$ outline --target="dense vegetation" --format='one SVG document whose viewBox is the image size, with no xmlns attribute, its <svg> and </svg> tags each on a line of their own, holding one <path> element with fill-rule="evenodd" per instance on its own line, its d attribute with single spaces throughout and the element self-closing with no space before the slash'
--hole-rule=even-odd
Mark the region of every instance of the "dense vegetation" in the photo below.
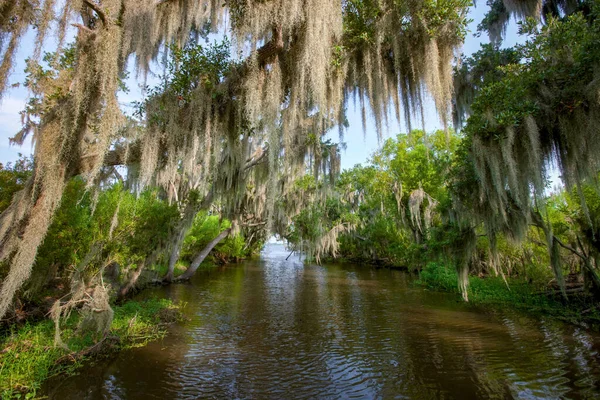
<svg viewBox="0 0 600 400">
<path fill-rule="evenodd" d="M 352 229 L 338 234 L 337 247 L 307 255 L 323 258 L 339 258 L 363 263 L 428 271 L 420 277 L 424 284 L 440 289 L 458 291 L 456 266 L 465 236 L 471 232 L 458 225 L 459 215 L 452 201 L 454 188 L 451 183 L 464 178 L 455 176 L 463 161 L 457 147 L 464 138 L 452 132 L 448 139 L 444 131 L 438 131 L 426 136 L 421 130 L 387 140 L 366 166 L 358 165 L 342 173 L 325 201 L 307 207 L 295 217 L 286 237 L 298 251 L 313 243 L 321 243 L 331 230 L 341 224 L 352 224 Z M 495 238 L 494 249 L 483 223 L 473 227 L 473 247 L 468 263 L 471 276 L 497 279 L 488 280 L 492 286 L 501 281 L 506 296 L 518 297 L 511 289 L 513 285 L 520 287 L 527 286 L 529 293 L 546 294 L 560 302 L 561 290 L 552 268 L 544 230 L 531 221 L 521 241 L 506 234 L 500 234 Z M 554 190 L 548 191 L 538 201 L 543 202 L 545 215 L 555 237 L 562 245 L 558 254 L 562 276 L 566 277 L 564 293 L 587 309 L 595 304 L 598 288 L 593 274 L 597 273 L 595 264 L 586 258 L 594 250 L 583 243 L 586 226 L 578 191 L 557 186 Z M 597 220 L 600 197 L 591 185 L 582 187 L 590 217 Z M 301 182 L 315 184 L 311 176 Z"/>
<path fill-rule="evenodd" d="M 95 200 L 86 189 L 84 182 L 77 177 L 67 184 L 61 205 L 57 211 L 44 242 L 40 247 L 31 276 L 20 299 L 24 314 L 30 308 L 68 294 L 73 273 L 87 274 L 89 280 L 101 273 L 116 297 L 124 297 L 135 285 L 139 287 L 163 276 L 168 262 L 164 249 L 170 234 L 179 220 L 179 214 L 174 204 L 169 204 L 156 189 L 148 189 L 137 195 L 125 189 L 122 182 L 111 183 L 100 192 Z M 205 211 L 196 215 L 185 238 L 179 263 L 184 270 L 209 242 L 230 227 L 231 223 L 212 212 Z M 223 263 L 233 259 L 242 259 L 256 250 L 245 246 L 244 237 L 238 234 L 221 241 L 211 254 L 211 263 Z M 8 194 L 17 190 L 20 182 L 30 173 L 31 163 L 27 158 L 21 158 L 14 166 L 9 164 L 1 170 L 4 182 L 0 183 L 0 192 Z M 1 276 L 6 276 L 8 272 L 6 263 L 0 271 Z"/>
<path fill-rule="evenodd" d="M 460 134 L 438 132 L 428 135 L 415 131 L 387 141 L 366 166 L 358 166 L 341 174 L 334 191 L 322 204 L 306 210 L 295 218 L 287 237 L 300 249 L 305 241 L 318 243 L 324 240 L 337 224 L 354 219 L 353 231 L 341 234 L 338 246 L 329 249 L 328 256 L 368 260 L 382 264 L 421 268 L 431 262 L 441 262 L 456 267 L 460 291 L 468 299 L 468 274 L 524 279 L 539 289 L 546 289 L 548 282 L 565 297 L 585 291 L 593 299 L 597 297 L 600 284 L 598 273 L 598 194 L 597 121 L 598 90 L 596 75 L 600 31 L 598 3 L 584 3 L 567 13 L 546 14 L 544 25 L 530 18 L 520 25 L 524 43 L 509 50 L 489 43 L 455 69 L 455 118 Z"/>
<path fill-rule="evenodd" d="M 167 300 L 155 300 L 141 302 L 131 302 L 115 308 L 115 316 L 109 332 L 103 339 L 90 332 L 83 333 L 79 330 L 80 320 L 75 314 L 65 322 L 63 338 L 65 346 L 61 347 L 53 346 L 54 326 L 49 320 L 36 324 L 27 324 L 14 328 L 2 343 L 3 350 L 0 356 L 0 385 L 2 398 L 34 398 L 44 380 L 55 375 L 72 373 L 84 363 L 90 359 L 108 355 L 119 350 L 140 346 L 165 335 L 167 325 L 182 318 L 180 310 L 181 305 L 176 305 Z"/>
<path fill-rule="evenodd" d="M 128 302 L 115 306 L 110 304 L 121 301 L 134 290 L 160 281 L 167 271 L 168 256 L 163 249 L 180 216 L 175 205 L 169 203 L 157 189 L 148 189 L 137 195 L 125 189 L 120 181 L 107 185 L 94 200 L 82 179 L 75 178 L 67 184 L 62 201 L 38 253 L 31 276 L 17 300 L 13 312 L 1 322 L 0 388 L 3 398 L 17 397 L 21 394 L 35 395 L 43 380 L 56 374 L 72 372 L 90 358 L 102 356 L 109 352 L 143 344 L 167 333 L 165 324 L 179 318 L 177 308 L 166 300 L 154 300 L 147 302 Z M 174 276 L 182 274 L 209 242 L 232 225 L 214 212 L 204 211 L 196 216 L 186 236 Z M 243 237 L 238 233 L 219 242 L 203 265 L 207 266 L 243 258 L 255 251 L 247 246 Z M 18 162 L 1 167 L 0 194 L 8 197 L 20 190 L 31 171 L 31 161 L 23 156 Z M 73 276 L 86 282 L 100 281 L 101 287 L 73 286 Z M 0 275 L 3 279 L 8 272 L 8 264 L 0 266 Z M 78 302 L 92 297 L 94 301 L 81 307 Z M 47 318 L 49 313 L 54 321 Z"/>
<path fill-rule="evenodd" d="M 6 90 L 19 43 L 33 26 L 37 32 L 24 83 L 31 95 L 22 116 L 24 128 L 10 140 L 20 145 L 30 135 L 35 143 L 33 159 L 22 159 L 0 169 L 0 317 L 6 332 L 25 320 L 53 318 L 56 346 L 64 346 L 72 312 L 77 311 L 82 329 L 106 337 L 115 321 L 114 304 L 145 284 L 190 279 L 210 254 L 213 262 L 225 262 L 254 254 L 271 234 L 287 239 L 293 249 L 304 251 L 309 259 L 342 258 L 421 270 L 423 284 L 448 289 L 447 276 L 455 277 L 464 300 L 479 298 L 477 289 L 469 289 L 470 275 L 518 286 L 514 298 L 527 291 L 548 293 L 557 304 L 575 296 L 582 308 L 593 309 L 600 296 L 600 199 L 598 183 L 600 140 L 600 5 L 594 0 L 489 0 L 489 11 L 479 29 L 491 39 L 480 51 L 455 63 L 454 56 L 465 38 L 470 1 L 327 0 L 216 1 L 142 0 L 0 0 L 0 95 Z M 344 134 L 348 102 L 354 97 L 365 121 L 367 113 L 373 115 L 378 136 L 385 125 L 404 119 L 407 133 L 385 141 L 367 165 L 340 172 L 341 144 L 324 138 L 334 127 Z M 132 115 L 126 116 L 117 99 L 132 71 L 143 81 L 152 70 L 160 71 L 159 84 L 146 88 Z M 426 96 L 432 98 L 444 129 L 432 133 L 413 129 L 415 119 L 423 118 Z M 506 50 L 499 46 L 511 16 L 519 21 L 522 44 Z M 222 42 L 207 44 L 210 32 L 223 32 Z M 54 32 L 58 41 L 52 49 L 45 37 Z M 448 128 L 451 114 L 456 126 Z M 563 186 L 549 187 L 559 179 Z"/>
</svg>

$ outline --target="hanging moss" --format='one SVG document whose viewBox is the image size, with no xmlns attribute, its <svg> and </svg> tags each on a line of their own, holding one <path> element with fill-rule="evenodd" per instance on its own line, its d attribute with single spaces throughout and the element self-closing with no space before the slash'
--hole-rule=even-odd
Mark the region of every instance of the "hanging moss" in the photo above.
<svg viewBox="0 0 600 400">
<path fill-rule="evenodd" d="M 89 189 L 97 188 L 107 155 L 116 141 L 137 148 L 141 157 L 117 157 L 121 162 L 138 163 L 140 188 L 153 183 L 163 187 L 173 201 L 181 203 L 192 189 L 206 193 L 214 188 L 224 199 L 226 213 L 242 215 L 251 208 L 261 215 L 265 209 L 274 230 L 278 223 L 277 198 L 291 180 L 303 173 L 302 167 L 310 147 L 306 137 L 310 132 L 320 137 L 331 128 L 344 125 L 347 100 L 356 94 L 361 100 L 363 114 L 372 113 L 380 134 L 392 109 L 399 120 L 403 108 L 407 125 L 414 113 L 422 113 L 424 96 L 431 94 L 443 122 L 447 120 L 452 89 L 451 62 L 464 37 L 468 0 L 453 0 L 440 5 L 424 2 L 384 0 L 379 2 L 275 0 L 271 1 L 231 0 L 223 4 L 215 0 L 68 0 L 64 2 L 5 0 L 0 3 L 0 50 L 4 56 L 0 71 L 0 93 L 4 93 L 16 50 L 25 31 L 34 24 L 38 29 L 33 53 L 38 54 L 47 35 L 52 32 L 58 36 L 58 53 L 62 53 L 67 27 L 74 26 L 77 31 L 71 65 L 54 75 L 53 83 L 33 91 L 39 107 L 28 110 L 28 128 L 15 139 L 22 141 L 30 130 L 35 140 L 35 172 L 25 192 L 16 197 L 12 206 L 3 214 L 0 223 L 3 259 L 10 258 L 12 267 L 0 294 L 0 316 L 6 312 L 15 292 L 27 278 L 33 261 L 59 203 L 66 180 L 75 175 L 83 175 Z M 127 69 L 129 59 L 142 79 L 160 55 L 187 56 L 179 51 L 209 31 L 228 31 L 241 55 L 241 61 L 232 61 L 226 48 L 195 50 L 200 69 L 176 74 L 144 103 L 144 131 L 123 133 L 127 124 L 120 111 L 117 99 L 119 80 Z M 268 162 L 246 172 L 246 159 L 268 142 Z M 334 157 L 322 157 L 319 163 L 328 162 L 324 169 L 339 171 L 339 161 Z"/>
<path fill-rule="evenodd" d="M 586 0 L 487 0 L 487 5 L 490 7 L 484 18 L 478 27 L 478 32 L 487 32 L 490 40 L 494 44 L 499 44 L 503 40 L 506 33 L 507 26 L 511 17 L 520 22 L 525 22 L 527 18 L 531 18 L 544 21 L 554 17 L 559 17 L 564 15 L 573 13 L 577 8 L 586 3 Z"/>
<path fill-rule="evenodd" d="M 499 74 L 479 91 L 471 107 L 471 114 L 464 129 L 467 139 L 465 143 L 465 164 L 459 168 L 471 187 L 455 187 L 456 206 L 467 218 L 474 223 L 484 222 L 489 236 L 502 232 L 519 241 L 523 241 L 530 224 L 544 231 L 548 252 L 558 283 L 564 288 L 557 243 L 547 222 L 540 216 L 544 214 L 543 196 L 553 171 L 557 169 L 568 190 L 579 188 L 586 180 L 597 186 L 596 174 L 600 167 L 597 156 L 600 152 L 598 130 L 600 106 L 598 94 L 597 67 L 600 61 L 596 44 L 600 35 L 597 4 L 590 12 L 571 15 L 562 20 L 550 19 L 540 31 L 535 25 L 526 27 L 534 37 L 520 49 L 525 62 L 505 65 Z M 585 212 L 586 204 L 582 201 L 581 208 Z"/>
</svg>

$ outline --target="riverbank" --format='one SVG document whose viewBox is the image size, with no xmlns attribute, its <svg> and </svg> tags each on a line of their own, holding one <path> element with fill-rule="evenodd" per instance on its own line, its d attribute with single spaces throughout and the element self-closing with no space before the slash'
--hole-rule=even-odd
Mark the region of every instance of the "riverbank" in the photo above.
<svg viewBox="0 0 600 400">
<path fill-rule="evenodd" d="M 469 276 L 469 303 L 474 307 L 485 310 L 499 310 L 507 308 L 541 316 L 548 316 L 595 331 L 600 331 L 600 311 L 597 304 L 590 296 L 584 294 L 570 295 L 566 301 L 559 293 L 553 291 L 549 292 L 520 279 L 507 278 L 506 283 L 502 277 L 489 276 L 482 278 L 474 276 Z M 419 279 L 414 284 L 430 290 L 457 293 L 457 299 L 460 295 L 457 284 L 457 274 L 454 268 L 437 263 L 429 263 L 420 273 Z"/>
<path fill-rule="evenodd" d="M 99 341 L 95 341 L 92 334 L 81 336 L 75 332 L 80 318 L 75 314 L 64 323 L 61 338 L 69 350 L 54 345 L 54 323 L 50 320 L 45 320 L 32 324 L 27 323 L 0 339 L 0 392 L 3 398 L 34 398 L 43 381 L 58 374 L 72 374 L 87 361 L 106 356 L 120 350 L 142 346 L 151 341 L 161 338 L 166 334 L 168 325 L 182 318 L 181 305 L 166 299 L 150 299 L 146 301 L 129 301 L 119 306 L 114 307 L 114 316 L 109 335 Z"/>
<path fill-rule="evenodd" d="M 486 307 L 477 310 L 462 301 L 459 295 L 414 287 L 415 276 L 385 268 L 372 268 L 359 264 L 304 264 L 296 256 L 284 261 L 289 254 L 282 245 L 270 245 L 262 252 L 261 258 L 200 273 L 191 283 L 147 288 L 143 297 L 185 299 L 187 322 L 176 327 L 163 339 L 82 368 L 81 373 L 44 387 L 48 399 L 75 400 L 86 398 L 168 399 L 185 398 L 387 398 L 402 397 L 414 399 L 441 398 L 519 398 L 524 394 L 538 398 L 576 397 L 591 398 L 595 396 L 600 372 L 596 355 L 600 345 L 600 335 L 562 323 L 552 318 L 530 316 L 507 308 L 497 314 Z"/>
</svg>

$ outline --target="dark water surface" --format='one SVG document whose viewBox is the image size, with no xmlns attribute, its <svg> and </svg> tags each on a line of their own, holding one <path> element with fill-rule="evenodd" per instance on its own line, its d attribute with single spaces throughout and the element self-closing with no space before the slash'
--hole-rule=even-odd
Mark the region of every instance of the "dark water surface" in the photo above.
<svg viewBox="0 0 600 400">
<path fill-rule="evenodd" d="M 182 284 L 145 291 L 142 296 L 162 296 L 187 302 L 186 313 L 191 320 L 173 328 L 169 336 L 148 346 L 121 353 L 114 359 L 88 367 L 80 374 L 53 385 L 47 394 L 54 399 L 191 399 L 199 398 L 284 399 L 408 398 L 417 399 L 442 398 L 468 399 L 477 398 L 599 398 L 600 360 L 600 336 L 554 321 L 508 313 L 498 314 L 477 312 L 457 301 L 457 296 L 431 292 L 410 286 L 410 276 L 399 271 L 375 270 L 362 266 L 304 266 L 297 258 L 286 261 L 287 252 L 280 245 L 269 245 L 258 260 L 199 273 L 192 284 Z"/>
</svg>

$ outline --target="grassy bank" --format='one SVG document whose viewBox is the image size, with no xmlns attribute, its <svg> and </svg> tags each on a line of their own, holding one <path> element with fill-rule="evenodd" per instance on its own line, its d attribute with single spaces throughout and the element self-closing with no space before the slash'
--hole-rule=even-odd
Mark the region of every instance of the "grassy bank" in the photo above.
<svg viewBox="0 0 600 400">
<path fill-rule="evenodd" d="M 489 276 L 484 278 L 469 276 L 469 303 L 476 307 L 492 309 L 510 309 L 557 318 L 578 325 L 595 330 L 600 330 L 600 311 L 591 297 L 585 295 L 569 296 L 568 302 L 558 295 L 550 294 L 541 287 L 532 284 L 520 279 L 507 278 L 507 283 L 500 277 Z M 457 281 L 457 274 L 454 268 L 437 263 L 430 263 L 420 272 L 420 279 L 414 283 L 431 290 L 442 291 L 455 293 L 459 296 Z"/>
<path fill-rule="evenodd" d="M 153 299 L 143 302 L 131 301 L 114 308 L 114 317 L 109 335 L 97 345 L 91 334 L 84 336 L 77 335 L 78 316 L 74 315 L 63 325 L 62 340 L 68 346 L 68 350 L 60 347 L 54 347 L 54 325 L 52 321 L 46 320 L 35 324 L 22 326 L 0 340 L 0 392 L 3 398 L 33 398 L 45 379 L 63 373 L 72 373 L 86 361 L 116 351 L 141 346 L 150 341 L 163 337 L 166 333 L 166 325 L 180 319 L 180 306 L 164 299 Z"/>
</svg>

